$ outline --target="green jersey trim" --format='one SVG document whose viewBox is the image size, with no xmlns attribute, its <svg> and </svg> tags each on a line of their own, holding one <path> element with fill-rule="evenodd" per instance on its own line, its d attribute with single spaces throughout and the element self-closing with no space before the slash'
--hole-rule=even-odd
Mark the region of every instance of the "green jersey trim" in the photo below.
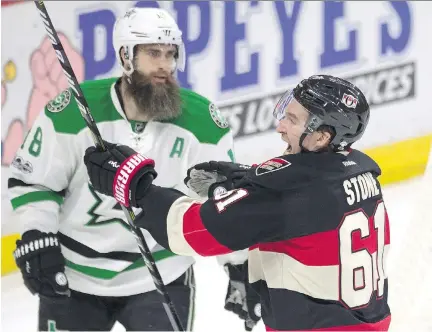
<svg viewBox="0 0 432 332">
<path fill-rule="evenodd" d="M 200 143 L 217 144 L 223 136 L 229 132 L 230 128 L 227 126 L 220 126 L 220 122 L 215 120 L 214 116 L 210 114 L 215 111 L 216 106 L 213 104 L 206 98 L 190 90 L 181 88 L 180 93 L 182 100 L 182 114 L 180 117 L 166 122 L 168 122 L 178 126 L 192 133 Z M 220 113 L 219 115 L 223 123 L 225 121 Z"/>
<path fill-rule="evenodd" d="M 84 81 L 80 86 L 89 106 L 91 114 L 96 123 L 119 120 L 123 119 L 114 106 L 111 96 L 111 86 L 119 78 L 111 78 L 92 81 Z M 61 111 L 53 112 L 47 107 L 45 107 L 45 115 L 52 120 L 55 131 L 59 133 L 76 134 L 86 127 L 86 124 L 79 110 L 76 102 L 73 97 L 69 102 L 67 106 L 63 107 Z M 58 99 L 60 95 L 65 93 L 63 92 L 53 100 Z M 48 105 L 53 102 L 51 101 Z"/>
<path fill-rule="evenodd" d="M 117 276 L 121 273 L 143 267 L 145 267 L 145 264 L 143 258 L 139 258 L 139 259 L 121 271 L 115 271 L 97 268 L 95 267 L 87 266 L 74 263 L 66 259 L 66 266 L 76 271 L 94 278 L 103 279 L 112 279 Z M 177 255 L 167 250 L 162 250 L 157 252 L 152 253 L 153 257 L 155 261 L 159 261 Z"/>
<path fill-rule="evenodd" d="M 206 98 L 188 89 L 180 88 L 181 105 L 182 111 L 180 116 L 174 119 L 162 121 L 164 123 L 170 123 L 190 132 L 202 143 L 217 144 L 223 136 L 230 131 L 228 124 L 216 106 Z M 119 78 L 111 78 L 99 80 L 83 82 L 80 86 L 87 101 L 92 115 L 96 123 L 122 120 L 126 121 L 113 85 Z M 50 118 L 57 133 L 76 134 L 86 128 L 86 124 L 81 115 L 74 98 L 68 99 L 67 105 L 61 105 L 53 111 L 53 107 L 48 105 L 61 103 L 67 93 L 64 91 L 45 107 L 45 115 Z M 146 123 L 129 120 L 132 130 L 139 132 L 144 129 Z"/>
<path fill-rule="evenodd" d="M 11 199 L 11 203 L 14 210 L 24 205 L 31 203 L 43 201 L 53 201 L 59 204 L 60 206 L 63 202 L 63 197 L 59 195 L 59 194 L 52 191 L 33 191 L 35 192 L 30 192 L 20 196 Z"/>
</svg>

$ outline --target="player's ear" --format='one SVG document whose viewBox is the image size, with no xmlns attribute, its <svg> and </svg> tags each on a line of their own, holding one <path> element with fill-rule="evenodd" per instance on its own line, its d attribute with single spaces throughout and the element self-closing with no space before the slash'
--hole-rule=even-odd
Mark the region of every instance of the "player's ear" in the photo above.
<svg viewBox="0 0 432 332">
<path fill-rule="evenodd" d="M 321 148 L 322 148 L 330 144 L 330 143 L 332 136 L 327 130 L 322 130 L 324 131 L 318 131 L 317 145 Z"/>
<path fill-rule="evenodd" d="M 120 55 L 122 66 L 124 66 L 126 70 L 130 70 L 128 62 L 126 62 L 126 57 L 125 48 L 123 47 L 121 47 L 120 52 L 119 50 L 120 54 Z"/>
</svg>

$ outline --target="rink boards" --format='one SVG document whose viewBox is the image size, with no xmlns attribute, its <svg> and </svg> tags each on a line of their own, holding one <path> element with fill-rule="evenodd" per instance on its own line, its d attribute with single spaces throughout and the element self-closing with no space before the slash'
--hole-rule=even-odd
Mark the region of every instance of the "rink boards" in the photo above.
<svg viewBox="0 0 432 332">
<path fill-rule="evenodd" d="M 313 74 L 324 73 L 340 76 L 349 80 L 361 87 L 371 104 L 371 119 L 365 135 L 357 147 L 377 160 L 383 171 L 381 180 L 384 185 L 421 175 L 426 165 L 432 132 L 430 81 L 432 45 L 423 41 L 430 39 L 432 2 L 297 2 L 251 1 L 233 2 L 181 1 L 171 2 L 153 1 L 75 2 L 46 2 L 47 7 L 54 24 L 61 35 L 73 67 L 81 81 L 120 75 L 111 43 L 111 34 L 115 18 L 131 6 L 160 6 L 172 13 L 182 29 L 188 57 L 185 72 L 177 74 L 182 86 L 191 88 L 215 102 L 226 117 L 235 137 L 237 162 L 253 163 L 280 153 L 284 144 L 274 132 L 275 124 L 271 112 L 279 96 L 303 78 Z M 10 206 L 7 196 L 8 165 L 41 108 L 49 99 L 43 94 L 36 78 L 40 74 L 49 77 L 51 64 L 34 62 L 34 57 L 49 59 L 50 47 L 44 48 L 46 35 L 42 22 L 32 2 L 22 2 L 2 7 L 2 26 L 7 28 L 7 32 L 2 35 L 2 184 L 2 275 L 16 269 L 11 253 L 15 245 L 17 226 L 9 216 Z M 61 88 L 52 83 L 54 91 Z"/>
</svg>

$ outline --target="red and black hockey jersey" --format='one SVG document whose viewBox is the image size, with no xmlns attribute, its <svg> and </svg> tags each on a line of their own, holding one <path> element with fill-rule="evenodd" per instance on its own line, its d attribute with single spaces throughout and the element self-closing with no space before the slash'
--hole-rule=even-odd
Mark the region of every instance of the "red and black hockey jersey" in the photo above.
<svg viewBox="0 0 432 332">
<path fill-rule="evenodd" d="M 348 153 L 309 153 L 276 157 L 251 169 L 236 189 L 207 201 L 202 204 L 174 190 L 152 186 L 142 205 L 146 215 L 138 224 L 146 228 L 161 245 L 177 254 L 211 256 L 249 248 L 249 281 L 261 297 L 263 319 L 268 331 L 349 330 L 388 330 L 391 315 L 387 302 L 388 284 L 385 266 L 390 242 L 388 218 L 379 182 L 380 168 L 371 158 L 355 149 Z"/>
</svg>

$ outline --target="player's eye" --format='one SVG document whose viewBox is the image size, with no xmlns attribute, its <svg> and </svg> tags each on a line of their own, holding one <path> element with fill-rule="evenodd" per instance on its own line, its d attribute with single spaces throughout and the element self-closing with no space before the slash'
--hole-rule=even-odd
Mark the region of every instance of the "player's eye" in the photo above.
<svg viewBox="0 0 432 332">
<path fill-rule="evenodd" d="M 147 54 L 153 58 L 158 58 L 160 56 L 160 52 L 159 50 L 149 49 L 147 52 Z"/>
<path fill-rule="evenodd" d="M 288 121 L 294 125 L 296 124 L 296 119 L 292 116 L 290 114 L 286 114 L 284 118 L 288 119 Z"/>
<path fill-rule="evenodd" d="M 176 53 L 178 52 L 174 51 L 169 51 L 168 53 L 167 51 L 166 57 L 167 59 L 172 60 L 176 58 Z"/>
</svg>

